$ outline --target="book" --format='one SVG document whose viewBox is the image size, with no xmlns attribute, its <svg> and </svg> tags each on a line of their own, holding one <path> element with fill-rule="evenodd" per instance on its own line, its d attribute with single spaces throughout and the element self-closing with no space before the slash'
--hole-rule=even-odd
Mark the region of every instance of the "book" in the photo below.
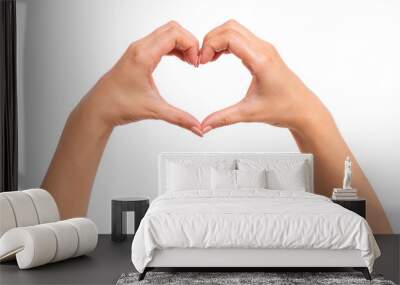
<svg viewBox="0 0 400 285">
<path fill-rule="evenodd" d="M 337 193 L 357 193 L 357 189 L 354 188 L 350 189 L 334 188 L 334 191 L 332 192 Z"/>
<path fill-rule="evenodd" d="M 332 194 L 338 197 L 355 197 L 359 196 L 355 193 L 334 193 Z"/>
<path fill-rule="evenodd" d="M 357 200 L 360 199 L 356 196 L 357 197 L 338 197 L 332 196 L 332 199 L 335 200 Z"/>
</svg>

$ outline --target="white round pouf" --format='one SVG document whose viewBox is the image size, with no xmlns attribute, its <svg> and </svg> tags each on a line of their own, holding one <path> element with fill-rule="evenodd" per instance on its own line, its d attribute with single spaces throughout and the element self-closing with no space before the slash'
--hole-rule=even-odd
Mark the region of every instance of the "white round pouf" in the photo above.
<svg viewBox="0 0 400 285">
<path fill-rule="evenodd" d="M 26 269 L 39 266 L 51 262 L 56 254 L 57 248 L 57 242 L 55 234 L 51 229 L 38 225 L 33 226 L 11 229 L 5 233 L 0 240 L 0 258 L 4 258 L 8 255 L 16 255 L 17 262 L 20 269 Z"/>
<path fill-rule="evenodd" d="M 17 226 L 13 210 L 8 199 L 2 196 L 2 193 L 0 193 L 0 237 L 6 232 L 10 229 L 14 228 Z"/>
<path fill-rule="evenodd" d="M 55 262 L 73 257 L 78 249 L 78 245 L 79 239 L 77 231 L 75 229 L 71 224 L 64 221 L 58 221 L 60 222 L 48 223 L 41 226 L 46 227 L 52 230 L 56 236 L 57 244 L 57 248 L 55 256 L 51 262 Z"/>
<path fill-rule="evenodd" d="M 38 216 L 36 209 L 30 196 L 22 191 L 16 191 L 12 192 L 3 192 L 2 195 L 4 197 L 9 201 L 14 213 L 17 227 L 22 227 L 35 225 L 39 223 Z"/>
<path fill-rule="evenodd" d="M 98 233 L 96 225 L 90 220 L 86 218 L 75 218 L 63 221 L 59 221 L 59 214 L 57 206 L 50 193 L 41 189 L 28 189 L 30 190 L 7 192 L 0 193 L 0 262 L 11 260 L 16 258 L 20 269 L 26 269 L 35 267 L 49 263 L 83 255 L 95 249 L 98 241 Z"/>
<path fill-rule="evenodd" d="M 84 218 L 72 218 L 74 219 L 65 220 L 65 222 L 69 223 L 74 226 L 78 233 L 79 242 L 77 250 L 74 257 L 82 255 L 94 250 L 97 245 L 98 237 L 98 231 L 96 225 L 91 220 Z"/>
<path fill-rule="evenodd" d="M 49 192 L 42 189 L 28 189 L 21 192 L 28 194 L 32 200 L 36 209 L 39 221 L 39 224 L 49 223 L 59 221 L 60 217 L 59 216 L 59 212 L 55 201 Z"/>
</svg>

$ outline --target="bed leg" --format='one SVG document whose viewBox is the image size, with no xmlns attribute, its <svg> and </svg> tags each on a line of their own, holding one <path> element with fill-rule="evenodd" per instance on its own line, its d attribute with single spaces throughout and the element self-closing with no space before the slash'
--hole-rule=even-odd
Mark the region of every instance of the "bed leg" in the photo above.
<svg viewBox="0 0 400 285">
<path fill-rule="evenodd" d="M 145 277 L 146 274 L 148 270 L 146 267 L 143 272 L 139 274 L 138 281 L 142 281 Z"/>
<path fill-rule="evenodd" d="M 372 280 L 371 276 L 367 267 L 358 267 L 353 269 L 356 269 L 354 270 L 360 271 L 362 272 L 366 280 Z"/>
</svg>

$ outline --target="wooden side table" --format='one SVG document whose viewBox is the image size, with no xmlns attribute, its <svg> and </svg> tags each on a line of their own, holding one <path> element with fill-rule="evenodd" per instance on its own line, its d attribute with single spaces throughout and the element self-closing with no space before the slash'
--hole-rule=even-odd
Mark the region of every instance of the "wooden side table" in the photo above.
<svg viewBox="0 0 400 285">
<path fill-rule="evenodd" d="M 346 200 L 332 199 L 333 202 L 340 205 L 345 208 L 356 213 L 364 218 L 366 218 L 366 199 L 360 198 L 353 200 Z"/>
<path fill-rule="evenodd" d="M 131 212 L 132 210 L 135 214 L 135 234 L 140 223 L 146 212 L 149 206 L 149 199 L 141 197 L 128 197 L 126 198 L 116 198 L 112 199 L 112 232 L 111 237 L 113 241 L 122 241 L 126 239 L 126 229 L 127 225 L 126 212 Z"/>
</svg>

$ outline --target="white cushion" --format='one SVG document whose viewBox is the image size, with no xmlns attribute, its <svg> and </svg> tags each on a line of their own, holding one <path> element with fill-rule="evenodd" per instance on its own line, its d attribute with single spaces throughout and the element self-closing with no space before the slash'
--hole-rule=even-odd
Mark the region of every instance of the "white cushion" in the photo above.
<svg viewBox="0 0 400 285">
<path fill-rule="evenodd" d="M 266 173 L 268 172 L 265 169 L 261 170 L 236 170 L 237 178 L 237 187 L 238 189 L 245 188 L 267 188 L 267 178 Z"/>
<path fill-rule="evenodd" d="M 0 261 L 8 260 L 16 256 L 17 262 L 20 269 L 26 269 L 36 267 L 44 264 L 82 255 L 91 251 L 96 247 L 98 237 L 96 225 L 90 220 L 85 218 L 75 218 L 73 219 L 47 224 L 44 224 L 26 227 L 20 227 L 9 230 L 0 238 Z"/>
<path fill-rule="evenodd" d="M 17 227 L 16 222 L 13 210 L 8 199 L 3 196 L 0 193 L 0 237 L 8 230 Z"/>
<path fill-rule="evenodd" d="M 265 169 L 261 170 L 241 170 L 219 169 L 214 169 L 214 167 L 211 171 L 211 184 L 213 190 L 236 190 L 244 188 L 267 188 L 267 178 Z"/>
<path fill-rule="evenodd" d="M 280 190 L 303 191 L 310 188 L 309 186 L 311 182 L 306 179 L 308 170 L 304 160 L 297 160 L 293 159 L 289 160 L 253 159 L 239 159 L 237 163 L 239 170 L 253 170 L 257 169 L 260 170 L 267 169 L 267 189 Z"/>
<path fill-rule="evenodd" d="M 6 198 L 9 202 L 14 214 L 17 227 L 21 227 L 35 225 L 39 223 L 38 215 L 32 200 L 30 196 L 22 191 L 15 191 L 13 192 L 4 192 L 0 193 L 0 195 Z"/>
<path fill-rule="evenodd" d="M 8 260 L 16 256 L 17 262 L 20 269 L 26 269 L 42 265 L 51 262 L 56 253 L 57 247 L 57 240 L 52 230 L 42 225 L 35 225 L 37 226 L 20 227 L 9 230 L 0 238 L 0 261 Z"/>
<path fill-rule="evenodd" d="M 306 191 L 306 184 L 307 186 L 306 178 L 304 174 L 303 166 L 299 166 L 297 167 L 288 169 L 284 171 L 272 170 L 268 171 L 267 174 L 268 188 L 275 190 L 283 190 L 302 191 Z"/>
<path fill-rule="evenodd" d="M 65 222 L 70 224 L 74 227 L 78 234 L 79 239 L 78 240 L 78 247 L 74 255 L 74 257 L 82 255 L 94 250 L 97 244 L 98 238 L 98 231 L 96 226 L 94 222 L 86 218 L 72 218 L 74 219 L 65 220 Z"/>
<path fill-rule="evenodd" d="M 236 189 L 237 185 L 236 178 L 236 170 L 226 169 L 218 169 L 212 168 L 211 173 L 211 187 L 213 190 L 224 189 Z"/>
<path fill-rule="evenodd" d="M 53 232 L 56 237 L 57 243 L 57 248 L 56 253 L 51 262 L 56 262 L 62 260 L 75 256 L 78 248 L 79 240 L 78 232 L 75 230 L 74 226 L 69 223 L 65 221 L 58 221 L 60 222 L 49 223 L 42 226 L 47 227 Z"/>
<path fill-rule="evenodd" d="M 171 162 L 168 165 L 168 180 L 167 191 L 177 191 L 199 189 L 211 189 L 211 166 L 204 166 L 184 165 Z"/>
<path fill-rule="evenodd" d="M 60 220 L 58 209 L 55 201 L 49 192 L 42 189 L 30 189 L 21 191 L 29 195 L 33 202 L 38 216 L 39 224 L 54 222 Z"/>
</svg>

